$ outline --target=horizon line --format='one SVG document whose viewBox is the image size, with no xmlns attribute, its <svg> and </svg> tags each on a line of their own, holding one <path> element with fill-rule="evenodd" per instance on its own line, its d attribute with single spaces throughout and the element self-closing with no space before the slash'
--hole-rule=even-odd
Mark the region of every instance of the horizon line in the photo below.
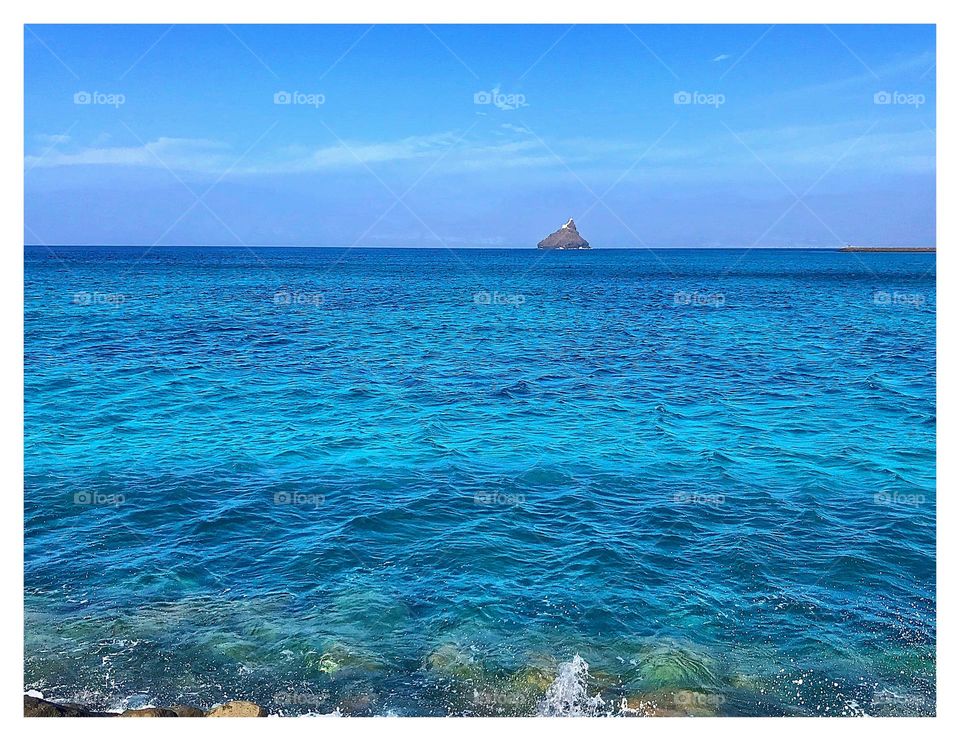
<svg viewBox="0 0 960 741">
<path fill-rule="evenodd" d="M 797 246 L 774 245 L 754 246 L 735 245 L 711 246 L 639 246 L 593 247 L 585 249 L 547 249 L 535 247 L 514 247 L 483 245 L 466 246 L 424 245 L 330 245 L 266 244 L 262 245 L 212 244 L 169 244 L 159 245 L 119 243 L 113 244 L 91 244 L 81 243 L 59 244 L 34 244 L 24 243 L 24 248 L 72 248 L 81 247 L 104 248 L 135 248 L 146 249 L 191 247 L 196 248 L 275 249 L 299 248 L 304 249 L 423 249 L 446 250 L 501 250 L 549 252 L 581 252 L 620 250 L 722 250 L 726 249 L 745 250 L 805 250 L 828 251 L 873 251 L 892 250 L 915 251 L 936 251 L 936 245 L 881 245 Z"/>
</svg>

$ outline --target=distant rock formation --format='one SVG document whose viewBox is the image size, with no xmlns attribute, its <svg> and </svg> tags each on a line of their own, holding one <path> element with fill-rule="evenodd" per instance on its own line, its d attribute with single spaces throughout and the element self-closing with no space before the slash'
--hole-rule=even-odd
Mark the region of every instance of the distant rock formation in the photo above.
<svg viewBox="0 0 960 741">
<path fill-rule="evenodd" d="M 538 249 L 590 249 L 590 245 L 578 232 L 572 217 L 560 228 L 538 243 Z"/>
</svg>

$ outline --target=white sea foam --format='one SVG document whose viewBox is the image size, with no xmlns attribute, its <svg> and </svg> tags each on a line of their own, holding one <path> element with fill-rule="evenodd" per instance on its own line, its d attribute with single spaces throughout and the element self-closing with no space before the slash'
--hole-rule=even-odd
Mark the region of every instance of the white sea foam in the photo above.
<svg viewBox="0 0 960 741">
<path fill-rule="evenodd" d="M 561 663 L 557 676 L 546 692 L 544 700 L 540 704 L 537 715 L 552 717 L 580 717 L 601 715 L 604 702 L 598 693 L 595 697 L 589 697 L 587 683 L 589 676 L 589 664 L 577 654 L 568 662 Z"/>
</svg>

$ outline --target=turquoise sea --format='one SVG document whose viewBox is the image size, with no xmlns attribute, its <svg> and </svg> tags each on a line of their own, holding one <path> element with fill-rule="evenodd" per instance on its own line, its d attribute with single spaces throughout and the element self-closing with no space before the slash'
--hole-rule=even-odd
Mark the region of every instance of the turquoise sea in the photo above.
<svg viewBox="0 0 960 741">
<path fill-rule="evenodd" d="M 935 255 L 792 250 L 601 250 L 581 251 L 398 249 L 27 247 L 25 251 L 25 688 L 103 708 L 186 702 L 207 706 L 235 698 L 257 701 L 276 714 L 418 715 L 644 714 L 725 715 L 931 715 L 935 713 Z"/>
</svg>

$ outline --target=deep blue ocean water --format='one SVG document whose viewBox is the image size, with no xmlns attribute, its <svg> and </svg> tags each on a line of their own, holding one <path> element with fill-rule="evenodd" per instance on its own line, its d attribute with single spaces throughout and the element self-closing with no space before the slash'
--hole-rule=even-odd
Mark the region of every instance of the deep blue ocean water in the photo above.
<svg viewBox="0 0 960 741">
<path fill-rule="evenodd" d="M 935 256 L 782 250 L 545 251 L 364 249 L 27 247 L 25 259 L 25 685 L 50 697 L 113 707 L 250 698 L 279 713 L 438 715 L 664 712 L 733 715 L 911 715 L 935 713 Z"/>
</svg>

